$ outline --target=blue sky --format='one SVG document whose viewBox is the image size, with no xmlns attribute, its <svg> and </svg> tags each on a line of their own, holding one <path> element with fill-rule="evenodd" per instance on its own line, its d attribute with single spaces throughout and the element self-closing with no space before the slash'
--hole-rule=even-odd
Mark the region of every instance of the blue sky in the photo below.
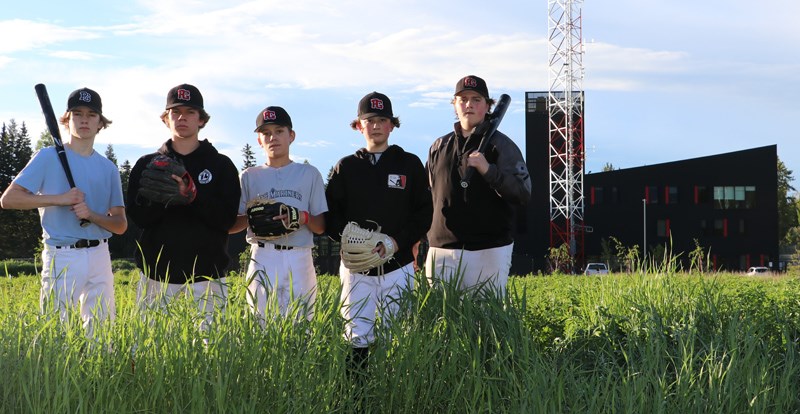
<svg viewBox="0 0 800 414">
<path fill-rule="evenodd" d="M 240 166 L 245 143 L 256 146 L 258 161 L 264 161 L 253 132 L 256 114 L 267 105 L 282 105 L 291 115 L 298 135 L 291 151 L 296 160 L 307 160 L 325 174 L 337 160 L 364 145 L 363 137 L 348 127 L 361 97 L 375 89 L 388 95 L 403 125 L 389 139 L 425 160 L 429 144 L 450 130 L 455 117 L 450 102 L 456 80 L 469 73 L 484 77 L 494 98 L 506 92 L 513 102 L 500 128 L 524 149 L 524 92 L 547 90 L 547 0 L 473 1 L 257 1 L 149 0 L 118 2 L 92 0 L 79 2 L 26 1 L 5 5 L 0 23 L 0 121 L 26 122 L 34 141 L 45 128 L 33 85 L 45 82 L 57 113 L 65 106 L 69 92 L 85 85 L 100 92 L 112 126 L 98 135 L 95 147 L 102 152 L 110 142 L 120 160 L 134 161 L 141 155 L 153 151 L 170 135 L 159 119 L 168 89 L 180 83 L 192 83 L 202 91 L 211 120 L 201 134 Z M 796 19 L 800 14 L 799 1 L 769 0 L 758 4 L 741 0 L 699 2 L 684 0 L 592 0 L 582 3 L 586 104 L 586 170 L 597 172 L 608 162 L 621 169 L 776 144 L 780 159 L 800 177 L 797 123 L 800 118 L 800 33 Z"/>
</svg>

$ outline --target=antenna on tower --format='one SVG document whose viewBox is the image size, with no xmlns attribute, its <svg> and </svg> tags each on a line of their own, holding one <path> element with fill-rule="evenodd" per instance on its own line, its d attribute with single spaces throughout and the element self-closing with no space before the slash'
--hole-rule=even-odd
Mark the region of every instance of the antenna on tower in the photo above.
<svg viewBox="0 0 800 414">
<path fill-rule="evenodd" d="M 581 19 L 580 0 L 548 0 L 549 64 L 549 90 L 548 94 L 550 182 L 550 246 L 556 249 L 566 243 L 574 266 L 582 267 L 584 260 L 584 208 L 583 185 L 585 156 L 583 119 L 584 107 L 583 79 L 584 75 Z"/>
</svg>

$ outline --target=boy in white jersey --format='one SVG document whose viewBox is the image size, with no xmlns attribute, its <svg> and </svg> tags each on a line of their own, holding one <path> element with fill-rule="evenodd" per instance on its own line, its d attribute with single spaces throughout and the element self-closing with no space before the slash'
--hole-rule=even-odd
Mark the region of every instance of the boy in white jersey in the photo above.
<svg viewBox="0 0 800 414">
<path fill-rule="evenodd" d="M 113 235 L 125 233 L 127 225 L 119 171 L 113 163 L 93 149 L 96 134 L 111 123 L 102 113 L 101 97 L 92 89 L 82 88 L 71 93 L 68 99 L 67 109 L 60 121 L 70 134 L 64 149 L 77 187 L 70 188 L 54 147 L 43 148 L 36 153 L 3 194 L 0 203 L 6 209 L 39 209 L 43 231 L 44 248 L 42 254 L 43 265 L 40 301 L 42 313 L 48 312 L 50 303 L 58 310 L 61 321 L 65 322 L 72 307 L 78 306 L 86 334 L 92 336 L 93 320 L 113 319 L 115 315 L 115 302 L 113 286 L 113 274 L 107 240 Z M 83 218 L 91 223 L 85 228 L 79 224 Z"/>
<path fill-rule="evenodd" d="M 290 146 L 296 139 L 289 114 L 282 107 L 270 106 L 259 112 L 256 121 L 259 145 L 264 149 L 267 159 L 266 164 L 247 168 L 241 175 L 241 197 L 238 217 L 230 232 L 236 233 L 247 228 L 247 240 L 251 245 L 251 258 L 247 272 L 249 283 L 248 303 L 262 322 L 267 313 L 279 312 L 284 315 L 297 310 L 301 311 L 297 318 L 312 318 L 317 289 L 316 274 L 312 255 L 313 233 L 322 234 L 325 230 L 324 213 L 328 210 L 322 176 L 316 168 L 306 163 L 295 163 L 290 158 Z M 276 240 L 264 241 L 256 239 L 248 224 L 246 206 L 249 201 L 258 197 L 269 198 L 301 210 L 299 229 Z M 278 309 L 268 311 L 268 303 L 277 305 Z M 282 215 L 275 219 L 284 219 Z"/>
</svg>

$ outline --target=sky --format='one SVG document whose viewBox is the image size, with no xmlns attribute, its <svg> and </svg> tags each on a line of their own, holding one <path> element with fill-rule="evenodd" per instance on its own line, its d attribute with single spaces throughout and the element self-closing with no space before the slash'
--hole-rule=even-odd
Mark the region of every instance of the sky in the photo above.
<svg viewBox="0 0 800 414">
<path fill-rule="evenodd" d="M 0 122 L 25 122 L 34 143 L 46 128 L 34 90 L 34 84 L 45 83 L 58 116 L 65 107 L 69 92 L 85 86 L 97 91 L 103 99 L 103 112 L 114 123 L 96 137 L 95 148 L 102 153 L 111 144 L 119 161 L 135 162 L 141 155 L 155 151 L 170 135 L 159 119 L 169 89 L 181 83 L 192 83 L 202 92 L 211 121 L 199 133 L 241 168 L 245 143 L 254 147 L 258 163 L 266 160 L 253 131 L 257 114 L 267 105 L 283 106 L 291 115 L 297 137 L 291 149 L 292 159 L 316 165 L 324 177 L 337 160 L 364 146 L 363 136 L 349 128 L 361 97 L 375 90 L 387 94 L 402 125 L 391 134 L 390 141 L 425 160 L 432 141 L 450 131 L 455 118 L 451 100 L 456 82 L 470 73 L 486 79 L 492 97 L 509 94 L 513 102 L 499 128 L 525 152 L 524 92 L 549 90 L 547 0 L 465 1 L 257 0 L 154 0 L 58 2 L 31 0 L 4 5 L 0 20 Z M 599 172 L 607 163 L 616 168 L 638 167 L 777 144 L 779 158 L 800 178 L 797 123 L 800 118 L 800 29 L 796 20 L 800 10 L 797 0 L 768 0 L 758 3 L 741 0 L 590 0 L 574 6 L 581 13 L 584 62 L 586 172 Z"/>
</svg>

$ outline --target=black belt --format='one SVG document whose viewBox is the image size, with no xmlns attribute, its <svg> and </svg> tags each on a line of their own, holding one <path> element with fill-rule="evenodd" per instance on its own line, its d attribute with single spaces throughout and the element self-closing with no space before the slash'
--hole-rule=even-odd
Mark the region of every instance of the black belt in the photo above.
<svg viewBox="0 0 800 414">
<path fill-rule="evenodd" d="M 290 250 L 294 249 L 294 246 L 286 246 L 268 243 L 271 245 L 277 250 Z M 266 243 L 260 241 L 256 244 L 260 247 L 266 247 Z"/>
<path fill-rule="evenodd" d="M 80 239 L 75 244 L 71 245 L 59 246 L 54 246 L 58 249 L 72 249 L 87 248 L 99 246 L 102 243 L 106 243 L 107 239 L 98 240 L 94 240 Z"/>
</svg>

